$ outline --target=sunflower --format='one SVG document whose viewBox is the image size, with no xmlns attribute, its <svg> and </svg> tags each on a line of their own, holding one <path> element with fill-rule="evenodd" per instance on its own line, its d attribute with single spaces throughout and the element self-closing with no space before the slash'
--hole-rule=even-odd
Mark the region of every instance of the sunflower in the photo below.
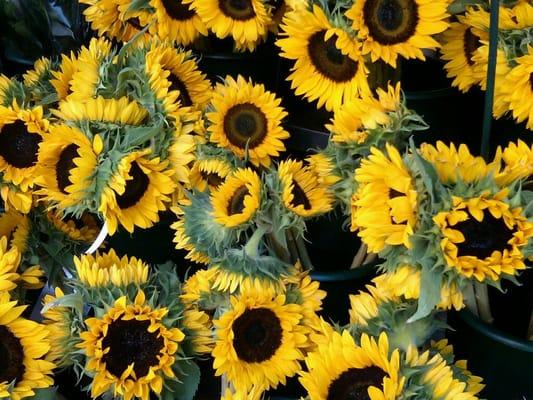
<svg viewBox="0 0 533 400">
<path fill-rule="evenodd" d="M 203 192 L 208 188 L 212 191 L 217 189 L 220 185 L 224 183 L 226 179 L 233 171 L 233 166 L 228 162 L 222 159 L 216 158 L 211 158 L 207 159 L 197 159 L 194 163 L 191 169 L 191 186 L 195 189 Z"/>
<path fill-rule="evenodd" d="M 187 307 L 196 307 L 198 303 L 205 294 L 209 294 L 212 289 L 212 284 L 216 275 L 220 272 L 215 268 L 209 268 L 207 269 L 201 269 L 186 279 L 182 287 L 182 292 L 180 299 L 185 303 Z"/>
<path fill-rule="evenodd" d="M 447 62 L 444 67 L 447 72 L 447 77 L 453 79 L 452 85 L 456 87 L 462 92 L 466 92 L 473 86 L 480 83 L 478 75 L 475 73 L 473 56 L 482 45 L 481 40 L 488 40 L 487 32 L 475 28 L 469 25 L 464 17 L 458 16 L 459 22 L 454 22 L 450 24 L 450 28 L 442 34 L 442 39 L 441 58 Z"/>
<path fill-rule="evenodd" d="M 296 61 L 287 79 L 291 81 L 291 86 L 295 91 L 296 95 L 302 95 L 310 102 L 317 100 L 319 108 L 323 106 L 329 111 L 333 111 L 345 102 L 370 93 L 369 86 L 367 80 L 368 71 L 360 51 L 360 46 L 358 42 L 349 38 L 347 33 L 341 29 L 333 27 L 318 5 L 314 5 L 312 11 L 304 10 L 290 13 L 284 18 L 282 37 L 275 43 L 282 49 L 281 56 Z"/>
<path fill-rule="evenodd" d="M 214 345 L 214 340 L 212 334 L 212 322 L 210 316 L 205 311 L 197 309 L 188 309 L 183 312 L 183 323 L 187 330 L 190 330 L 189 338 L 192 342 L 193 350 L 196 354 L 210 354 Z"/>
<path fill-rule="evenodd" d="M 52 306 L 54 302 L 64 297 L 63 291 L 57 286 L 52 294 L 46 294 L 43 299 L 43 312 L 42 310 L 43 321 L 49 333 L 49 338 L 51 347 L 46 359 L 52 362 L 59 366 L 64 366 L 70 363 L 67 354 L 68 342 L 72 339 L 71 326 L 71 322 L 68 308 L 61 306 Z"/>
<path fill-rule="evenodd" d="M 193 9 L 195 10 L 208 29 L 212 31 L 218 38 L 223 39 L 229 36 L 233 38 L 237 49 L 253 51 L 258 43 L 266 37 L 270 21 L 267 9 L 264 2 L 260 0 L 191 0 Z"/>
<path fill-rule="evenodd" d="M 349 296 L 350 304 L 349 315 L 351 324 L 355 324 L 363 326 L 367 326 L 369 320 L 376 318 L 379 314 L 379 305 L 394 299 L 393 294 L 381 289 L 381 287 L 369 285 L 366 284 L 365 291 L 359 291 L 358 294 Z"/>
<path fill-rule="evenodd" d="M 41 106 L 31 109 L 20 109 L 14 102 L 14 108 L 7 108 L 0 106 L 0 172 L 3 173 L 3 180 L 15 184 L 24 192 L 33 186 L 37 178 L 38 167 L 37 165 L 39 150 L 39 145 L 48 132 L 49 122 L 43 118 L 43 110 Z"/>
<path fill-rule="evenodd" d="M 300 382 L 307 392 L 311 400 L 333 399 L 344 400 L 355 398 L 375 400 L 392 400 L 400 398 L 405 380 L 400 374 L 400 355 L 398 349 L 393 350 L 390 356 L 387 335 L 383 332 L 377 341 L 363 333 L 360 346 L 356 345 L 355 340 L 345 329 L 342 333 L 334 332 L 326 343 L 319 345 L 317 350 L 308 354 L 305 361 L 309 372 L 301 372 Z"/>
<path fill-rule="evenodd" d="M 5 74 L 0 74 L 0 106 L 10 106 L 12 103 L 11 97 L 11 93 L 10 93 L 13 86 L 13 83 L 17 81 L 16 80 L 15 78 L 11 79 L 4 75 Z"/>
<path fill-rule="evenodd" d="M 49 387 L 53 384 L 52 371 L 56 365 L 44 359 L 50 348 L 48 336 L 48 331 L 45 326 L 21 317 L 27 306 L 16 306 L 17 301 L 9 301 L 9 294 L 3 291 L 0 295 L 0 343 L 2 348 L 3 360 L 2 369 L 0 373 L 0 398 L 7 398 L 15 400 L 35 396 L 34 390 Z"/>
<path fill-rule="evenodd" d="M 173 240 L 175 244 L 176 249 L 182 249 L 187 251 L 185 258 L 194 262 L 207 265 L 210 261 L 209 256 L 205 253 L 197 249 L 192 242 L 186 230 L 185 219 L 179 219 L 170 226 L 175 232 Z"/>
<path fill-rule="evenodd" d="M 387 245 L 402 245 L 408 248 L 412 247 L 409 240 L 418 218 L 416 213 L 418 196 L 412 178 L 397 149 L 387 143 L 386 153 L 374 147 L 371 150 L 371 155 L 361 161 L 361 165 L 355 172 L 355 180 L 359 186 L 352 201 L 352 230 L 359 230 L 358 234 L 368 247 L 371 252 L 378 253 Z"/>
<path fill-rule="evenodd" d="M 97 252 L 95 256 L 89 255 L 75 256 L 74 261 L 79 281 L 90 288 L 95 288 L 111 286 L 120 287 L 124 287 L 131 284 L 139 285 L 147 282 L 149 269 L 148 265 L 141 260 L 134 257 L 123 256 L 122 258 L 118 257 L 112 248 L 109 252 L 101 254 Z"/>
<path fill-rule="evenodd" d="M 35 87 L 39 82 L 47 77 L 50 71 L 51 67 L 51 60 L 45 57 L 40 57 L 34 64 L 33 69 L 30 70 L 23 74 L 23 81 L 25 86 L 29 88 Z"/>
<path fill-rule="evenodd" d="M 516 144 L 512 142 L 508 144 L 508 145 L 503 151 L 502 157 L 505 165 L 503 169 L 496 177 L 497 182 L 501 185 L 509 184 L 511 182 L 518 179 L 526 179 L 526 181 L 532 178 L 533 174 L 533 143 L 530 147 L 523 140 L 518 140 Z"/>
<path fill-rule="evenodd" d="M 61 55 L 61 62 L 58 70 L 51 71 L 52 78 L 50 82 L 54 88 L 57 94 L 59 101 L 66 99 L 72 92 L 71 88 L 71 84 L 74 74 L 77 70 L 77 57 L 72 51 L 70 55 L 64 54 Z"/>
<path fill-rule="evenodd" d="M 74 100 L 82 101 L 95 97 L 101 77 L 100 69 L 104 60 L 111 54 L 111 43 L 104 38 L 92 38 L 88 48 L 83 46 L 78 55 L 76 63 L 76 70 L 73 74 L 70 83 L 71 94 L 67 98 Z"/>
<path fill-rule="evenodd" d="M 379 126 L 388 126 L 392 118 L 387 113 L 396 111 L 401 103 L 400 85 L 399 83 L 394 86 L 388 85 L 387 91 L 380 88 L 376 89 L 377 97 L 366 96 L 349 101 L 345 103 L 339 108 L 334 111 L 334 116 L 330 124 L 325 126 L 331 131 L 331 141 L 338 143 L 348 143 L 362 144 L 367 140 L 370 130 L 375 129 Z"/>
<path fill-rule="evenodd" d="M 69 100 L 61 102 L 58 109 L 54 111 L 54 115 L 59 118 L 66 121 L 97 121 L 127 125 L 141 125 L 146 119 L 149 112 L 134 100 L 131 100 L 126 97 L 121 97 L 117 99 L 106 99 L 101 96 L 97 96 L 99 97 L 87 99 L 83 101 Z"/>
<path fill-rule="evenodd" d="M 211 195 L 211 201 L 213 209 L 213 216 L 217 222 L 229 228 L 237 227 L 250 222 L 260 206 L 261 200 L 261 179 L 258 174 L 252 170 L 248 169 L 238 169 L 225 180 Z"/>
<path fill-rule="evenodd" d="M 262 165 L 268 167 L 271 162 L 271 157 L 276 157 L 286 149 L 282 141 L 289 137 L 289 133 L 282 128 L 281 121 L 287 114 L 280 105 L 281 100 L 272 93 L 266 90 L 263 84 L 254 84 L 239 75 L 236 80 L 229 76 L 225 77 L 225 83 L 216 86 L 211 103 L 211 112 L 206 113 L 210 123 L 208 130 L 210 134 L 210 140 L 221 147 L 230 149 L 234 154 L 241 158 L 247 157 L 256 166 Z"/>
<path fill-rule="evenodd" d="M 452 142 L 448 147 L 445 143 L 438 141 L 435 146 L 425 143 L 422 144 L 419 149 L 422 157 L 431 163 L 435 169 L 441 182 L 445 184 L 454 184 L 459 180 L 465 183 L 470 183 L 479 181 L 484 179 L 491 173 L 496 173 L 498 168 L 497 163 L 487 164 L 483 158 L 478 156 L 473 156 L 465 144 L 460 144 L 458 148 Z"/>
<path fill-rule="evenodd" d="M 302 271 L 301 267 L 298 263 L 295 268 L 295 273 L 289 275 L 282 280 L 286 288 L 287 296 L 295 295 L 296 303 L 302 305 L 302 313 L 305 320 L 312 321 L 317 320 L 317 314 L 322 308 L 322 302 L 328 293 L 320 289 L 320 282 L 311 279 L 308 271 Z"/>
<path fill-rule="evenodd" d="M 44 188 L 36 193 L 42 195 L 45 200 L 58 204 L 61 209 L 78 204 L 87 196 L 88 188 L 93 185 L 97 166 L 97 155 L 94 151 L 92 143 L 82 131 L 75 127 L 64 124 L 50 126 L 50 132 L 40 144 L 40 150 L 38 159 L 41 179 L 40 185 Z"/>
<path fill-rule="evenodd" d="M 212 278 L 211 287 L 214 290 L 225 293 L 234 294 L 244 290 L 270 290 L 279 293 L 283 285 L 279 280 L 265 279 L 262 277 L 254 277 L 249 272 L 242 270 L 237 271 L 228 269 L 222 265 L 215 265 L 209 268 L 216 272 Z"/>
<path fill-rule="evenodd" d="M 474 278 L 481 282 L 487 280 L 498 281 L 502 275 L 516 275 L 518 270 L 522 270 L 526 267 L 524 263 L 525 255 L 520 248 L 527 246 L 528 242 L 533 236 L 533 224 L 523 215 L 521 207 L 512 208 L 503 200 L 507 194 L 505 190 L 491 197 L 485 195 L 467 199 L 453 196 L 453 209 L 439 213 L 432 219 L 440 230 L 442 238 L 440 244 L 447 266 L 455 270 L 461 277 Z"/>
<path fill-rule="evenodd" d="M 31 210 L 33 205 L 33 195 L 32 191 L 21 191 L 17 186 L 6 184 L 0 185 L 0 195 L 4 203 L 5 210 L 10 211 L 14 210 L 20 212 L 24 214 L 28 214 Z"/>
<path fill-rule="evenodd" d="M 168 92 L 177 91 L 179 103 L 183 107 L 192 107 L 201 111 L 209 102 L 211 98 L 211 83 L 199 69 L 196 61 L 191 51 L 181 51 L 173 47 L 162 45 L 153 45 L 150 52 L 154 54 L 154 61 L 159 65 L 152 65 L 156 70 L 160 69 L 160 73 L 167 81 Z M 171 0 L 165 0 L 167 3 Z"/>
<path fill-rule="evenodd" d="M 8 239 L 3 235 L 0 239 L 0 292 L 13 290 L 17 287 L 17 283 L 20 279 L 20 275 L 17 271 L 21 260 L 21 254 L 17 247 L 8 248 Z"/>
<path fill-rule="evenodd" d="M 22 255 L 27 249 L 28 238 L 30 230 L 30 221 L 27 216 L 16 211 L 11 210 L 0 215 L 0 237 L 7 237 L 7 246 L 11 248 L 15 246 Z"/>
<path fill-rule="evenodd" d="M 191 6 L 188 1 L 178 0 L 150 0 L 150 5 L 155 9 L 156 21 L 150 28 L 151 33 L 156 33 L 161 39 L 168 39 L 182 46 L 187 46 L 194 42 L 200 35 L 207 36 L 208 32 L 207 28 L 201 18 Z"/>
<path fill-rule="evenodd" d="M 80 3 L 88 5 L 83 13 L 87 22 L 91 23 L 91 28 L 97 32 L 99 37 L 105 35 L 110 38 L 115 38 L 119 41 L 126 42 L 130 40 L 137 34 L 149 23 L 151 16 L 149 12 L 145 11 L 127 12 L 132 0 L 80 0 Z"/>
<path fill-rule="evenodd" d="M 305 218 L 316 216 L 331 211 L 333 207 L 334 198 L 328 187 L 320 184 L 317 175 L 309 168 L 303 165 L 303 162 L 294 160 L 286 160 L 279 163 L 278 170 L 278 174 L 282 187 L 282 197 L 284 206 L 293 213 Z"/>
<path fill-rule="evenodd" d="M 406 265 L 402 265 L 393 272 L 380 275 L 372 280 L 379 290 L 386 293 L 390 296 L 399 297 L 403 297 L 406 299 L 419 299 L 421 286 L 421 270 L 412 266 Z M 455 281 L 448 284 L 445 283 L 441 284 L 440 297 L 440 301 L 437 306 L 438 308 L 448 310 L 453 308 L 460 311 L 464 306 L 463 295 Z"/>
<path fill-rule="evenodd" d="M 148 400 L 151 392 L 158 394 L 162 392 L 164 379 L 175 377 L 172 369 L 179 346 L 186 336 L 179 328 L 167 328 L 163 321 L 169 309 L 163 308 L 153 309 L 145 303 L 145 294 L 139 290 L 133 304 L 128 304 L 125 296 L 115 301 L 114 305 L 101 318 L 90 318 L 85 321 L 88 330 L 80 334 L 82 341 L 78 346 L 86 355 L 88 359 L 86 367 L 94 376 L 90 395 L 95 398 L 108 391 L 114 394 L 129 399 L 135 396 L 144 400 Z"/>
<path fill-rule="evenodd" d="M 214 321 L 217 337 L 213 351 L 215 375 L 225 374 L 237 391 L 246 391 L 256 387 L 266 388 L 275 387 L 280 383 L 285 384 L 286 378 L 294 376 L 300 369 L 299 361 L 304 359 L 304 355 L 301 349 L 307 344 L 307 338 L 301 331 L 300 321 L 302 317 L 301 305 L 293 304 L 286 304 L 285 295 L 276 295 L 273 290 L 257 286 L 252 290 L 243 290 L 239 296 L 231 296 L 231 308 Z"/>
<path fill-rule="evenodd" d="M 141 228 L 148 228 L 159 221 L 158 211 L 162 211 L 167 208 L 165 203 L 170 201 L 169 194 L 174 192 L 176 185 L 172 178 L 173 171 L 167 169 L 167 161 L 161 161 L 158 157 L 151 159 L 146 158 L 151 150 L 147 150 L 133 152 L 127 155 L 120 160 L 117 170 L 108 183 L 101 196 L 99 210 L 103 215 L 108 226 L 109 231 L 112 235 L 116 230 L 119 222 L 128 232 L 132 233 L 135 225 Z"/>
<path fill-rule="evenodd" d="M 529 130 L 533 130 L 533 117 L 530 116 L 533 114 L 533 102 L 530 100 L 533 95 L 533 46 L 528 46 L 526 54 L 513 60 L 518 64 L 502 77 L 503 82 L 501 83 L 507 95 L 506 98 L 508 101 L 508 108 L 517 122 L 527 121 L 526 125 Z"/>
<path fill-rule="evenodd" d="M 47 217 L 54 227 L 65 234 L 69 239 L 76 241 L 81 241 L 91 243 L 95 240 L 100 230 L 100 228 L 94 215 L 89 213 L 85 213 L 79 218 L 71 216 L 65 217 L 58 210 L 47 212 Z"/>
<path fill-rule="evenodd" d="M 307 164 L 309 169 L 314 175 L 318 177 L 318 183 L 323 186 L 331 186 L 341 180 L 341 176 L 337 175 L 335 171 L 336 167 L 334 158 L 329 156 L 324 153 L 317 153 L 309 156 L 306 159 Z"/>
<path fill-rule="evenodd" d="M 480 390 L 479 385 L 473 384 L 475 382 L 465 382 L 461 379 L 455 376 L 453 369 L 439 353 L 432 355 L 428 350 L 420 355 L 415 348 L 411 348 L 407 351 L 406 360 L 406 364 L 414 370 L 418 369 L 423 373 L 415 375 L 417 378 L 410 383 L 418 393 L 422 392 L 423 398 L 446 400 L 453 400 L 457 399 L 474 400 L 479 399 L 476 395 Z"/>
<path fill-rule="evenodd" d="M 363 54 L 370 54 L 372 62 L 381 59 L 395 68 L 398 55 L 409 58 L 425 59 L 422 49 L 432 49 L 439 48 L 439 43 L 431 36 L 443 32 L 448 28 L 448 24 L 445 20 L 448 16 L 447 11 L 449 0 L 435 0 L 430 2 L 423 0 L 361 0 L 354 3 L 352 7 L 346 12 L 346 16 L 352 20 L 352 28 L 358 32 L 358 38 L 363 41 Z"/>
</svg>

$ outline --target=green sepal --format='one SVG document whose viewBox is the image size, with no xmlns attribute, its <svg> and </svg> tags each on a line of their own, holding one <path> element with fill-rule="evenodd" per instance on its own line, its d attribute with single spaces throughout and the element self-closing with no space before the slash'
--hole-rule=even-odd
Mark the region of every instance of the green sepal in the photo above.
<svg viewBox="0 0 533 400">
<path fill-rule="evenodd" d="M 431 313 L 436 307 L 440 300 L 441 283 L 442 275 L 439 273 L 429 265 L 422 265 L 420 287 L 420 296 L 418 302 L 418 307 L 414 315 L 411 316 L 407 321 L 409 324 L 425 317 Z"/>
<path fill-rule="evenodd" d="M 185 360 L 176 361 L 172 368 L 176 376 L 176 380 L 166 380 L 160 397 L 161 400 L 192 400 L 198 388 L 200 381 L 200 370 L 197 364 L 190 360 Z"/>
</svg>

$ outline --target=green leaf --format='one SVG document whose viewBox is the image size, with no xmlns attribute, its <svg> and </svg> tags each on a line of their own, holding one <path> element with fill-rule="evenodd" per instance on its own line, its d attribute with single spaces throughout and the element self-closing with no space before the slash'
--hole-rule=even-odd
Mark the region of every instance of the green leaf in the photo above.
<svg viewBox="0 0 533 400">
<path fill-rule="evenodd" d="M 421 319 L 429 315 L 439 302 L 440 300 L 441 276 L 438 272 L 433 269 L 423 267 L 421 272 L 420 295 L 418 302 L 418 308 L 414 315 L 409 318 L 406 322 L 411 323 Z"/>
<path fill-rule="evenodd" d="M 50 388 L 42 389 L 38 389 L 34 390 L 35 394 L 32 398 L 32 399 L 37 400 L 57 400 L 58 398 L 57 389 L 56 387 L 52 387 Z"/>
<path fill-rule="evenodd" d="M 182 360 L 174 365 L 173 369 L 179 381 L 171 381 L 164 389 L 161 394 L 161 400 L 192 400 L 197 390 L 200 380 L 200 369 L 195 363 L 189 360 Z"/>
</svg>

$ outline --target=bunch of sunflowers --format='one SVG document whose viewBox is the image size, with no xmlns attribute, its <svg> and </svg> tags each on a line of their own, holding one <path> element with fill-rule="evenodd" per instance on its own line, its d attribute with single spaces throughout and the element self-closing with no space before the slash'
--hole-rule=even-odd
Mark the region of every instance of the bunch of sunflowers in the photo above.
<svg viewBox="0 0 533 400">
<path fill-rule="evenodd" d="M 0 217 L 0 345 L 8 360 L 0 365 L 0 399 L 56 396 L 53 373 L 69 369 L 93 399 L 195 399 L 202 373 L 197 362 L 210 357 L 215 375 L 221 377 L 220 399 L 263 400 L 296 378 L 309 400 L 368 398 L 372 400 L 476 400 L 484 386 L 443 337 L 446 311 L 468 306 L 482 316 L 488 305 L 475 300 L 488 285 L 499 287 L 503 279 L 515 281 L 533 255 L 533 147 L 521 141 L 499 148 L 491 161 L 472 155 L 465 145 L 415 144 L 411 137 L 429 128 L 420 115 L 408 108 L 399 83 L 391 82 L 400 57 L 424 59 L 426 51 L 440 47 L 435 35 L 443 33 L 443 57 L 461 89 L 486 80 L 488 13 L 481 7 L 470 8 L 450 26 L 447 0 L 372 0 L 267 2 L 260 0 L 83 0 L 86 19 L 101 37 L 57 60 L 42 58 L 20 80 L 0 76 L 0 190 L 4 211 Z M 194 52 L 176 46 L 199 48 L 210 32 L 220 39 L 231 37 L 237 50 L 253 50 L 273 32 L 282 56 L 295 61 L 289 79 L 296 94 L 332 112 L 327 147 L 301 157 L 289 153 L 283 100 L 265 86 L 241 75 L 221 77 L 214 86 L 199 69 Z M 354 234 L 354 268 L 375 259 L 380 273 L 364 288 L 353 288 L 346 324 L 328 320 L 321 307 L 326 294 L 312 278 L 306 233 L 308 221 L 330 215 L 339 209 Z M 168 210 L 174 214 L 174 244 L 199 271 L 190 274 L 169 263 L 157 266 L 106 248 L 105 235 L 153 227 Z M 521 1 L 502 9 L 501 52 L 515 55 L 498 68 L 497 83 L 510 78 L 509 63 L 522 61 L 531 5 Z M 457 31 L 465 41 L 480 41 L 476 49 L 465 46 L 466 62 L 479 81 L 460 78 L 471 70 L 459 67 L 448 55 L 457 51 Z M 32 292 L 48 283 L 31 314 L 39 323 L 22 316 Z M 511 98 L 525 92 L 517 87 L 507 94 L 505 107 L 514 111 Z M 516 103 L 523 121 L 530 112 Z M 503 108 L 497 92 L 495 113 Z"/>
<path fill-rule="evenodd" d="M 532 107 L 531 103 L 528 99 L 533 92 L 530 76 L 533 70 L 533 56 L 531 36 L 531 27 L 533 23 L 533 6 L 529 1 L 502 2 L 499 11 L 498 43 L 493 114 L 497 119 L 509 114 L 518 122 L 526 121 L 527 129 L 533 129 L 533 120 L 530 115 Z M 485 91 L 487 84 L 487 74 L 489 54 L 489 34 L 490 6 L 489 2 L 481 2 L 473 6 L 467 7 L 464 13 L 457 16 L 457 21 L 452 23 L 449 30 L 442 35 L 442 59 L 446 61 L 445 68 L 454 85 L 464 92 L 468 91 L 471 87 L 478 85 Z"/>
</svg>

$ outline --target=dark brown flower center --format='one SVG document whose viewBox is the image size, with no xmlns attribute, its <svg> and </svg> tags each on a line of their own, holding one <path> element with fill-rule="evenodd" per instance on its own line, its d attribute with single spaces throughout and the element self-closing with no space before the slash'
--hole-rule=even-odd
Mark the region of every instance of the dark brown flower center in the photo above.
<svg viewBox="0 0 533 400">
<path fill-rule="evenodd" d="M 244 201 L 245 197 L 249 194 L 248 188 L 244 185 L 236 190 L 232 196 L 229 202 L 227 210 L 229 216 L 230 215 L 239 214 L 243 212 L 245 206 Z"/>
<path fill-rule="evenodd" d="M 193 103 L 189 93 L 185 85 L 181 79 L 173 73 L 171 72 L 168 78 L 171 84 L 169 88 L 171 90 L 175 90 L 179 91 L 179 99 L 182 106 L 187 107 L 191 106 Z"/>
<path fill-rule="evenodd" d="M 377 367 L 374 366 L 361 369 L 351 368 L 344 372 L 329 385 L 327 400 L 370 400 L 368 393 L 368 386 L 374 386 L 380 389 L 383 385 L 383 379 L 386 375 L 384 371 Z"/>
<path fill-rule="evenodd" d="M 14 122 L 3 126 L 0 131 L 0 156 L 10 165 L 17 168 L 29 168 L 36 164 L 38 157 L 39 144 L 43 138 L 38 134 L 28 132 L 25 123 L 19 119 Z"/>
<path fill-rule="evenodd" d="M 262 143 L 267 134 L 267 120 L 265 114 L 256 105 L 249 103 L 243 103 L 231 107 L 227 112 L 224 118 L 224 131 L 230 143 L 242 149 L 246 148 L 253 149 Z"/>
<path fill-rule="evenodd" d="M 219 0 L 219 6 L 221 11 L 228 17 L 233 19 L 242 21 L 251 19 L 255 17 L 255 12 L 251 0 Z"/>
<path fill-rule="evenodd" d="M 181 0 L 162 0 L 162 3 L 167 13 L 172 19 L 180 21 L 186 21 L 190 19 L 195 16 L 195 12 L 190 9 L 189 5 L 183 4 Z"/>
<path fill-rule="evenodd" d="M 462 243 L 456 244 L 458 248 L 458 256 L 473 256 L 482 259 L 489 257 L 493 251 L 502 251 L 510 246 L 508 243 L 513 237 L 513 231 L 509 229 L 502 218 L 494 218 L 490 212 L 485 212 L 483 220 L 480 222 L 471 217 L 465 221 L 458 223 L 452 228 L 461 232 L 466 240 Z"/>
<path fill-rule="evenodd" d="M 473 66 L 474 62 L 472 58 L 474 53 L 481 45 L 480 38 L 472 32 L 471 28 L 466 28 L 464 35 L 464 49 L 465 57 L 469 66 Z"/>
<path fill-rule="evenodd" d="M 293 179 L 292 183 L 293 183 L 292 191 L 293 199 L 291 203 L 293 207 L 295 207 L 301 205 L 303 206 L 305 210 L 308 210 L 312 208 L 309 200 L 305 192 L 299 184 Z"/>
<path fill-rule="evenodd" d="M 405 196 L 405 194 L 397 191 L 394 189 L 390 188 L 389 191 L 389 199 L 393 199 L 398 197 Z"/>
<path fill-rule="evenodd" d="M 124 193 L 118 196 L 117 197 L 117 203 L 121 209 L 125 209 L 134 206 L 142 197 L 145 193 L 148 187 L 149 183 L 149 178 L 142 170 L 136 162 L 132 162 L 129 173 L 132 179 L 126 181 L 126 185 Z"/>
<path fill-rule="evenodd" d="M 206 172 L 202 171 L 201 174 L 202 178 L 212 187 L 217 188 L 220 184 L 224 182 L 224 178 L 214 172 Z"/>
<path fill-rule="evenodd" d="M 314 33 L 310 38 L 308 44 L 308 53 L 313 65 L 321 74 L 330 79 L 337 82 L 345 82 L 350 81 L 356 75 L 358 68 L 358 63 L 342 53 L 336 46 L 337 35 L 332 35 L 326 42 L 325 37 L 326 30 Z"/>
<path fill-rule="evenodd" d="M 24 351 L 19 339 L 13 335 L 9 329 L 5 326 L 0 326 L 0 383 L 5 382 L 9 383 L 22 380 L 25 369 L 23 362 L 24 358 Z"/>
<path fill-rule="evenodd" d="M 367 0 L 363 8 L 363 15 L 364 21 L 368 28 L 370 36 L 379 43 L 383 45 L 391 45 L 404 42 L 414 35 L 419 21 L 418 6 L 415 0 Z"/>
<path fill-rule="evenodd" d="M 274 312 L 266 308 L 248 309 L 238 318 L 234 321 L 232 329 L 234 334 L 233 345 L 240 360 L 251 363 L 262 362 L 270 359 L 276 352 L 282 342 L 282 330 L 280 321 Z"/>
<path fill-rule="evenodd" d="M 126 320 L 119 319 L 113 322 L 108 328 L 107 334 L 102 341 L 102 349 L 109 348 L 109 352 L 103 356 L 103 360 L 106 364 L 106 369 L 116 377 L 120 377 L 130 364 L 134 364 L 133 368 L 137 378 L 147 375 L 151 366 L 157 366 L 159 363 L 158 357 L 164 346 L 164 337 L 158 336 L 158 331 L 152 332 L 148 331 L 150 325 L 150 321 Z"/>
<path fill-rule="evenodd" d="M 143 28 L 138 17 L 133 17 L 135 18 L 130 18 L 126 20 L 126 24 L 130 25 L 134 28 L 138 30 L 142 30 Z"/>
<path fill-rule="evenodd" d="M 77 151 L 79 146 L 75 144 L 68 144 L 62 151 L 56 164 L 56 176 L 57 184 L 59 189 L 62 193 L 67 194 L 66 187 L 70 186 L 72 183 L 69 178 L 70 178 L 70 171 L 77 166 L 76 165 L 73 160 L 79 156 Z"/>
</svg>

